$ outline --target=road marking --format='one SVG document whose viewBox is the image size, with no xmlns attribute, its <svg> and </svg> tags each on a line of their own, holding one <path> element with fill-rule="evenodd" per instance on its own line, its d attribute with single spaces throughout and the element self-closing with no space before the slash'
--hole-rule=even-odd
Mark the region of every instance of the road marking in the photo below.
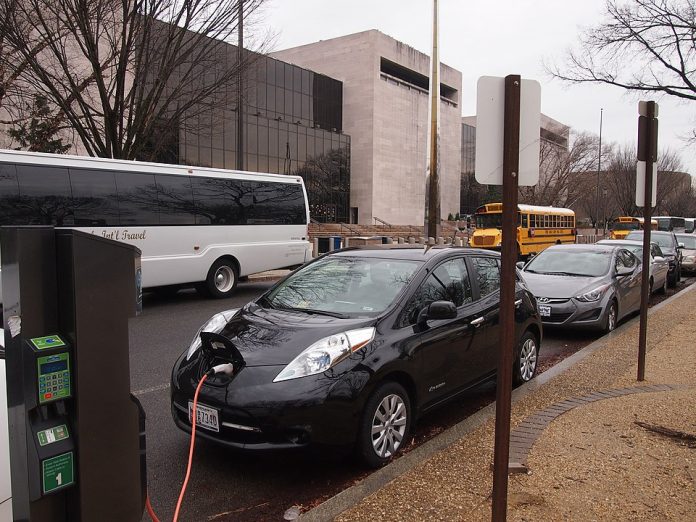
<svg viewBox="0 0 696 522">
<path fill-rule="evenodd" d="M 170 387 L 170 383 L 166 383 L 161 385 L 143 389 L 133 392 L 134 397 L 135 396 L 141 396 L 150 393 L 167 389 Z"/>
</svg>

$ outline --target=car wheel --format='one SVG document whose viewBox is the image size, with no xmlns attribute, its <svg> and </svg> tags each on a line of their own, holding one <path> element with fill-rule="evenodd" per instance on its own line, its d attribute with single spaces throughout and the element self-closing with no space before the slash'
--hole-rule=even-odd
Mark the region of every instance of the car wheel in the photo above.
<svg viewBox="0 0 696 522">
<path fill-rule="evenodd" d="M 400 384 L 393 382 L 386 382 L 377 388 L 368 400 L 363 413 L 359 434 L 358 449 L 363 460 L 369 467 L 379 467 L 388 462 L 399 450 L 403 448 L 410 434 L 411 416 L 411 408 L 409 396 L 405 390 Z"/>
<path fill-rule="evenodd" d="M 652 295 L 653 291 L 654 281 L 652 277 L 651 277 L 649 281 L 649 296 Z"/>
<path fill-rule="evenodd" d="M 612 331 L 616 328 L 618 315 L 616 301 L 612 300 L 610 303 L 606 316 L 604 327 L 603 329 L 604 333 L 608 333 Z"/>
<path fill-rule="evenodd" d="M 677 270 L 676 268 L 671 277 L 668 273 L 668 285 L 671 289 L 677 286 L 678 278 Z"/>
<path fill-rule="evenodd" d="M 208 273 L 205 283 L 205 289 L 208 295 L 214 298 L 223 298 L 228 297 L 233 293 L 238 281 L 239 276 L 237 269 L 231 261 L 225 259 L 221 259 L 214 262 Z"/>
<path fill-rule="evenodd" d="M 532 379 L 536 373 L 538 356 L 538 344 L 536 336 L 531 332 L 527 331 L 520 340 L 514 365 L 513 377 L 515 384 L 522 384 Z"/>
</svg>

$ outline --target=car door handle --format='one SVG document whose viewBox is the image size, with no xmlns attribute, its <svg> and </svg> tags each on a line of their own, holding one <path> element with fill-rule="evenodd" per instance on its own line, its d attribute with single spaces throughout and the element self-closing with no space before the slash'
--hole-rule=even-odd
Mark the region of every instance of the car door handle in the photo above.
<svg viewBox="0 0 696 522">
<path fill-rule="evenodd" d="M 515 307 L 519 307 L 522 304 L 523 300 L 521 299 L 517 299 L 519 300 L 516 300 L 514 304 L 515 304 Z"/>
<path fill-rule="evenodd" d="M 478 327 L 482 324 L 483 324 L 485 320 L 483 317 L 479 317 L 473 320 L 469 323 L 471 326 Z"/>
</svg>

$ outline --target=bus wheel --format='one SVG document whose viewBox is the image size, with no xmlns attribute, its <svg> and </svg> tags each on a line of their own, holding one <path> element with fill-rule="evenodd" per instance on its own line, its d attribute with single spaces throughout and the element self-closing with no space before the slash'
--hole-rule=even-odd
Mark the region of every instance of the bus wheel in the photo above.
<svg viewBox="0 0 696 522">
<path fill-rule="evenodd" d="M 214 298 L 223 298 L 228 297 L 233 293 L 239 278 L 237 269 L 232 262 L 226 259 L 218 259 L 211 267 L 208 273 L 205 283 L 205 289 L 210 296 Z"/>
</svg>

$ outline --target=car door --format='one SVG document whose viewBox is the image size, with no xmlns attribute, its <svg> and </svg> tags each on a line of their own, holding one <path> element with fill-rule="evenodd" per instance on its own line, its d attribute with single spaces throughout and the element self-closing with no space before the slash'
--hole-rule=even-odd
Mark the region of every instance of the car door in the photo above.
<svg viewBox="0 0 696 522">
<path fill-rule="evenodd" d="M 462 256 L 444 261 L 433 269 L 410 298 L 403 310 L 399 322 L 402 327 L 411 328 L 419 335 L 418 346 L 414 355 L 417 362 L 419 379 L 417 385 L 419 394 L 425 406 L 435 403 L 456 392 L 462 385 L 461 369 L 463 366 L 462 359 L 466 357 L 472 345 L 478 343 L 482 334 L 475 328 L 470 327 L 473 299 L 470 280 L 468 276 L 466 264 Z M 454 319 L 430 321 L 420 326 L 417 322 L 420 311 L 431 303 L 440 300 L 452 301 L 457 307 L 457 315 Z"/>
<path fill-rule="evenodd" d="M 497 351 L 501 336 L 500 313 L 500 264 L 498 258 L 482 256 L 470 256 L 469 261 L 474 281 L 474 291 L 477 298 L 477 308 L 481 318 L 476 326 L 484 336 L 484 340 L 477 348 L 472 367 L 479 379 L 494 372 L 497 364 Z"/>
<path fill-rule="evenodd" d="M 653 281 L 654 281 L 653 289 L 656 290 L 662 288 L 667 277 L 669 269 L 669 265 L 659 245 L 652 243 L 651 246 L 651 257 Z"/>
<path fill-rule="evenodd" d="M 626 249 L 618 249 L 615 256 L 614 267 L 614 275 L 621 267 L 632 268 L 633 272 L 629 275 L 623 276 L 614 276 L 616 281 L 617 289 L 619 296 L 619 317 L 623 317 L 627 314 L 639 308 L 641 297 L 641 284 L 642 272 L 640 264 L 636 256 Z"/>
</svg>

